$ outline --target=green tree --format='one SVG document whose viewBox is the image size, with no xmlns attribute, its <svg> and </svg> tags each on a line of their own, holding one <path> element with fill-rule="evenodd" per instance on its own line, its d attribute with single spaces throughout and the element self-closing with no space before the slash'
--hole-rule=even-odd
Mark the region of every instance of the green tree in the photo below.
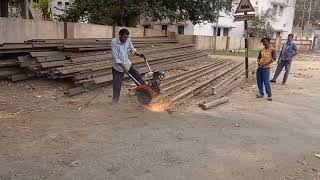
<svg viewBox="0 0 320 180">
<path fill-rule="evenodd" d="M 21 17 L 21 6 L 18 5 L 20 5 L 19 2 L 21 1 L 15 0 L 10 0 L 8 1 L 9 3 L 9 9 L 10 9 L 9 13 L 10 11 L 9 15 L 10 17 L 14 17 L 16 18 Z"/>
<path fill-rule="evenodd" d="M 274 31 L 274 30 L 271 23 L 276 21 L 275 13 L 274 13 L 272 9 L 269 9 L 257 15 L 255 20 L 249 23 L 249 28 L 248 32 L 250 37 L 271 37 Z"/>
<path fill-rule="evenodd" d="M 232 0 L 120 0 L 75 0 L 70 8 L 66 11 L 65 15 L 59 17 L 60 21 L 67 21 L 76 22 L 83 21 L 96 24 L 127 26 L 136 26 L 137 22 L 140 17 L 151 17 L 154 21 L 167 19 L 171 22 L 182 22 L 188 20 L 192 21 L 194 24 L 205 21 L 212 22 L 216 21 L 217 13 L 220 11 L 231 11 L 232 7 Z M 221 6 L 217 5 L 218 1 L 221 1 Z"/>
<path fill-rule="evenodd" d="M 297 0 L 296 3 L 295 16 L 294 21 L 294 25 L 297 26 L 307 25 L 308 23 L 309 22 L 312 26 L 320 28 L 320 1 L 318 0 Z M 310 20 L 309 17 L 309 13 L 310 15 Z"/>
<path fill-rule="evenodd" d="M 50 6 L 52 2 L 52 0 L 38 0 L 38 2 L 34 4 L 34 6 L 41 14 L 43 20 L 50 20 L 51 14 Z"/>
</svg>

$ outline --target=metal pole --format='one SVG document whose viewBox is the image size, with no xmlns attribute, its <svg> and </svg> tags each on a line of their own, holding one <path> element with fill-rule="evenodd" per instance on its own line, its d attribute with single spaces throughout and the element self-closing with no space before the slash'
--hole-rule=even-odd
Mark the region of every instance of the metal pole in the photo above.
<svg viewBox="0 0 320 180">
<path fill-rule="evenodd" d="M 245 63 L 246 75 L 246 79 L 250 78 L 249 77 L 249 66 L 248 51 L 249 46 L 248 39 L 248 23 L 246 19 L 244 22 L 245 38 Z M 244 14 L 247 15 L 246 11 Z"/>
<path fill-rule="evenodd" d="M 0 0 L 0 17 L 8 17 L 9 13 L 8 12 L 9 7 L 8 6 L 8 0 Z"/>
<path fill-rule="evenodd" d="M 149 70 L 149 72 L 152 72 L 151 68 L 146 58 L 144 59 Z"/>
<path fill-rule="evenodd" d="M 220 14 L 219 15 L 220 9 L 220 0 L 218 0 L 218 13 L 216 19 L 215 35 L 214 51 L 215 50 L 216 50 L 217 45 L 217 41 L 218 27 L 219 18 Z"/>
<path fill-rule="evenodd" d="M 215 33 L 215 39 L 214 50 L 216 50 L 217 45 L 217 41 L 218 27 L 218 23 L 219 17 L 218 15 L 215 29 L 216 30 Z"/>
<path fill-rule="evenodd" d="M 306 1 L 304 0 L 303 14 L 302 17 L 302 26 L 301 39 L 304 35 L 304 23 L 305 11 L 305 7 Z"/>
<path fill-rule="evenodd" d="M 134 81 L 135 81 L 136 84 L 140 86 L 141 84 L 138 80 L 133 77 L 130 73 L 126 74 Z"/>
<path fill-rule="evenodd" d="M 308 25 L 310 25 L 311 14 L 311 10 L 312 6 L 311 8 L 312 4 L 312 0 L 310 0 L 309 12 L 308 21 Z"/>
<path fill-rule="evenodd" d="M 29 19 L 29 1 L 27 0 L 25 0 L 25 18 L 28 19 Z"/>
</svg>

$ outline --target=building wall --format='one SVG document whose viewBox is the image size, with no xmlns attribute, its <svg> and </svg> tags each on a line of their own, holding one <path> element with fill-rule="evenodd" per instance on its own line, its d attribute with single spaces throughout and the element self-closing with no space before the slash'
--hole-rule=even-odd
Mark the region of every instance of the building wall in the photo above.
<svg viewBox="0 0 320 180">
<path fill-rule="evenodd" d="M 214 29 L 217 25 L 214 23 L 202 23 L 194 25 L 189 21 L 181 25 L 184 25 L 184 35 L 189 35 L 210 36 L 215 36 Z M 230 30 L 229 31 L 228 36 L 231 37 L 238 36 L 242 36 L 244 33 L 244 26 L 243 22 L 233 22 L 233 18 L 227 17 L 221 17 L 219 20 L 218 24 L 218 28 L 220 28 L 221 32 L 220 36 L 223 36 L 223 33 L 226 28 Z M 170 32 L 174 32 L 178 35 L 178 27 L 179 25 L 168 25 L 168 31 Z M 158 29 L 162 28 L 161 25 L 154 25 L 153 28 Z"/>
<path fill-rule="evenodd" d="M 213 36 L 214 34 L 214 27 L 213 29 L 214 24 L 212 23 L 202 23 L 194 25 L 194 35 L 207 36 Z"/>
<path fill-rule="evenodd" d="M 197 38 L 196 40 L 196 36 L 192 35 L 181 35 L 177 34 L 176 36 L 175 34 L 175 37 L 178 41 L 180 43 L 195 44 L 196 44 Z"/>
<path fill-rule="evenodd" d="M 119 31 L 124 28 L 128 29 L 130 33 L 130 37 L 144 37 L 144 29 L 142 28 L 137 28 L 127 27 L 123 27 L 117 26 L 115 29 L 115 35 L 118 36 Z"/>
<path fill-rule="evenodd" d="M 245 44 L 244 37 L 231 37 L 229 43 L 229 49 L 233 50 L 236 49 L 243 49 L 245 48 Z"/>
<path fill-rule="evenodd" d="M 0 18 L 0 44 L 5 42 L 16 43 L 23 42 L 27 40 L 34 39 L 63 39 L 64 37 L 64 23 L 59 22 L 47 21 L 42 21 L 30 20 L 14 18 Z"/>
<path fill-rule="evenodd" d="M 163 32 L 161 28 L 161 30 L 159 29 L 144 29 L 145 33 L 144 36 L 166 36 L 166 34 L 164 30 Z"/>
<path fill-rule="evenodd" d="M 178 26 L 176 25 L 168 25 L 168 30 L 169 32 L 173 32 L 177 34 L 178 34 Z"/>
<path fill-rule="evenodd" d="M 218 21 L 218 26 L 221 27 L 230 27 L 229 37 L 242 36 L 244 33 L 244 22 L 234 22 L 234 20 L 233 15 L 227 14 L 225 13 L 221 13 L 221 16 Z"/>
<path fill-rule="evenodd" d="M 21 43 L 28 40 L 35 39 L 70 39 L 93 38 L 112 38 L 113 35 L 117 36 L 120 29 L 124 27 L 118 27 L 89 24 L 81 23 L 67 23 L 51 21 L 42 21 L 32 20 L 13 18 L 0 18 L 0 44 L 5 43 Z M 130 36 L 133 37 L 158 36 L 164 36 L 166 35 L 165 31 L 159 30 L 150 29 L 138 28 L 125 27 L 130 31 Z"/>
<path fill-rule="evenodd" d="M 175 25 L 168 25 L 168 31 L 171 32 L 176 32 L 174 33 L 178 34 L 178 27 L 180 26 L 184 26 L 184 35 L 194 35 L 195 30 L 194 29 L 194 25 L 190 22 L 186 22 L 181 24 Z"/>
<path fill-rule="evenodd" d="M 194 35 L 196 33 L 195 30 L 195 24 L 194 26 L 191 22 L 187 22 L 184 26 L 184 34 L 187 35 Z"/>
<path fill-rule="evenodd" d="M 113 27 L 111 26 L 96 25 L 92 24 L 76 23 L 68 23 L 73 25 L 74 30 L 73 34 L 73 38 L 77 39 L 84 38 L 93 38 L 91 37 L 98 38 L 112 38 L 113 34 Z"/>
</svg>

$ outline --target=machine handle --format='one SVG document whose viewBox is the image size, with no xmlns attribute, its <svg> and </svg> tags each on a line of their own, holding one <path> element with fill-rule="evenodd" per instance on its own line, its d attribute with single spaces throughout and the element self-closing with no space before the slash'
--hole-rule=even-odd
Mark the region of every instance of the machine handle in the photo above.
<svg viewBox="0 0 320 180">
<path fill-rule="evenodd" d="M 138 80 L 133 77 L 130 73 L 127 73 L 130 78 L 135 81 L 135 83 L 139 85 L 140 87 L 141 84 Z"/>
<path fill-rule="evenodd" d="M 149 72 L 152 72 L 151 68 L 146 58 L 144 58 L 145 61 L 149 70 Z"/>
</svg>

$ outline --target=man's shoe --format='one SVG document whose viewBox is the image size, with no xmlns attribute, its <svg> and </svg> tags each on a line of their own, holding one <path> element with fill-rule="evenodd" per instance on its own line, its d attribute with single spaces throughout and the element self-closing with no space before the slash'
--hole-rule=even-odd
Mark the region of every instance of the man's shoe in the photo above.
<svg viewBox="0 0 320 180">
<path fill-rule="evenodd" d="M 286 83 L 282 82 L 281 85 L 286 85 Z"/>
<path fill-rule="evenodd" d="M 118 105 L 120 103 L 117 101 L 113 101 L 112 100 L 111 105 Z"/>
<path fill-rule="evenodd" d="M 257 95 L 256 93 L 256 98 L 263 98 L 264 96 L 265 95 L 261 95 L 258 93 Z"/>
<path fill-rule="evenodd" d="M 276 80 L 270 80 L 271 83 L 276 83 Z"/>
<path fill-rule="evenodd" d="M 268 101 L 272 101 L 272 97 L 268 97 L 267 99 Z"/>
</svg>

